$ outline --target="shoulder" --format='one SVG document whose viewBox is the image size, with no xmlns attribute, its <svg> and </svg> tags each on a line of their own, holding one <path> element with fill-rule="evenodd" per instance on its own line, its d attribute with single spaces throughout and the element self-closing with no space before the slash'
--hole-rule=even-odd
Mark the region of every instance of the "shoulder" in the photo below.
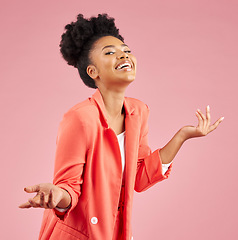
<svg viewBox="0 0 238 240">
<path fill-rule="evenodd" d="M 90 102 L 90 98 L 86 99 L 86 100 L 79 102 L 71 107 L 65 112 L 63 116 L 63 120 L 68 121 L 76 122 L 85 125 L 88 123 L 90 118 L 94 118 L 97 114 L 97 110 L 95 105 L 91 100 Z"/>
</svg>

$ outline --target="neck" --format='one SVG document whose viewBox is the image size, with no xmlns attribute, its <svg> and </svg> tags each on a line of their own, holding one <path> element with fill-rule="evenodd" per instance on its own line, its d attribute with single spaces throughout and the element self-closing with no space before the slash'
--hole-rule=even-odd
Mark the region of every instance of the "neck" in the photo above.
<svg viewBox="0 0 238 240">
<path fill-rule="evenodd" d="M 124 103 L 125 90 L 114 90 L 103 88 L 101 87 L 99 90 L 102 96 L 107 113 L 107 116 L 110 118 L 116 118 L 123 114 L 123 101 Z"/>
</svg>

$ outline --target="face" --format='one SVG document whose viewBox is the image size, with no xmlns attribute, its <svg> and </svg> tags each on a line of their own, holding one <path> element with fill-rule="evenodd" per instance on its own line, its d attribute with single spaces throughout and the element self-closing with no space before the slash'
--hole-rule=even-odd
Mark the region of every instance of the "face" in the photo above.
<svg viewBox="0 0 238 240">
<path fill-rule="evenodd" d="M 111 88 L 125 87 L 131 83 L 135 79 L 136 71 L 136 59 L 131 52 L 129 47 L 124 43 L 120 40 L 114 37 L 110 36 L 105 36 L 96 41 L 92 47 L 89 56 L 92 64 L 88 65 L 87 72 L 90 77 L 94 79 L 97 86 L 104 85 L 104 87 Z"/>
</svg>

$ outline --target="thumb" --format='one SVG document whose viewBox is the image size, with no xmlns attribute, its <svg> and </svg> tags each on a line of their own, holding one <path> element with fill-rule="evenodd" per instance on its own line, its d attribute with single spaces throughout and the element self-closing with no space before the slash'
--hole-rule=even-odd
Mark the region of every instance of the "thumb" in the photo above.
<svg viewBox="0 0 238 240">
<path fill-rule="evenodd" d="M 25 191 L 29 193 L 35 192 L 39 192 L 40 191 L 40 187 L 38 183 L 37 185 L 29 186 L 24 188 L 24 192 Z"/>
</svg>

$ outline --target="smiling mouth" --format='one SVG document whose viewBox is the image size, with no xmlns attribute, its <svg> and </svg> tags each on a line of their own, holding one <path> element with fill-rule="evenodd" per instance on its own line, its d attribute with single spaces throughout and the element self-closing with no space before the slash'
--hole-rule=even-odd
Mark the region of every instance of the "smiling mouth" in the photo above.
<svg viewBox="0 0 238 240">
<path fill-rule="evenodd" d="M 118 66 L 117 65 L 115 69 L 118 70 L 122 70 L 131 71 L 132 69 L 132 65 L 128 62 L 120 64 Z"/>
</svg>

